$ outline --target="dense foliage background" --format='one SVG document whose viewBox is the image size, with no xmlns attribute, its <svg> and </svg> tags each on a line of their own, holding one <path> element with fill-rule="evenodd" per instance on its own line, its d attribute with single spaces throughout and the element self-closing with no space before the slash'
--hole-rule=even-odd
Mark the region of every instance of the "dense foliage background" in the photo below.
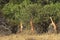
<svg viewBox="0 0 60 40">
<path fill-rule="evenodd" d="M 24 24 L 26 28 L 30 28 L 29 23 L 30 19 L 32 19 L 34 25 L 36 30 L 37 30 L 38 32 L 37 27 L 39 30 L 39 32 L 43 29 L 39 29 L 39 28 L 43 27 L 44 29 L 45 25 L 47 28 L 51 22 L 50 21 L 49 17 L 52 17 L 55 23 L 57 24 L 59 22 L 60 18 L 60 0 L 0 0 L 0 10 L 1 12 L 7 20 L 8 23 L 9 21 L 9 24 L 13 25 L 11 24 L 15 25 L 13 24 L 19 25 L 20 22 L 23 22 L 23 26 Z M 46 27 L 45 29 L 47 30 Z M 44 31 L 45 30 L 43 30 L 43 31 Z"/>
</svg>

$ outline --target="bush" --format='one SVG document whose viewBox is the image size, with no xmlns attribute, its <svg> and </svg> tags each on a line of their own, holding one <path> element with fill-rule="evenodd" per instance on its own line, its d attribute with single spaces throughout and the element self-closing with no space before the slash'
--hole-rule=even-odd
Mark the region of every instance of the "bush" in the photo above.
<svg viewBox="0 0 60 40">
<path fill-rule="evenodd" d="M 43 8 L 41 5 L 33 4 L 31 4 L 23 6 L 24 5 L 18 4 L 9 3 L 5 5 L 3 9 L 4 14 L 6 18 L 8 18 L 11 22 L 12 24 L 12 22 L 16 24 L 19 24 L 22 20 L 23 24 L 27 24 L 26 23 L 29 25 L 28 23 L 32 17 L 33 21 L 33 22 L 35 26 L 37 25 L 36 31 L 39 27 L 39 30 L 43 30 L 42 31 L 43 33 L 43 31 L 46 32 L 48 27 L 51 22 L 49 17 L 52 17 L 55 23 L 57 24 L 58 23 L 60 19 L 59 20 L 60 14 L 60 3 L 53 4 L 47 5 L 46 4 Z M 40 31 L 39 31 L 39 32 L 40 32 Z"/>
</svg>

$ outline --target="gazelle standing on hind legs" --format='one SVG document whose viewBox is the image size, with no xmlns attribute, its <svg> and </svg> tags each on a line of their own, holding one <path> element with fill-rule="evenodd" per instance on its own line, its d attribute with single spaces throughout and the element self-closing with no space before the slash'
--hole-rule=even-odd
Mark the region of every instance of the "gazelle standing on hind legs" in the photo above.
<svg viewBox="0 0 60 40">
<path fill-rule="evenodd" d="M 23 24 L 21 20 L 18 26 L 19 30 L 18 29 L 18 33 L 23 31 Z"/>
<path fill-rule="evenodd" d="M 30 23 L 32 34 L 34 31 L 33 21 L 31 17 Z"/>
<path fill-rule="evenodd" d="M 51 24 L 53 25 L 55 33 L 56 31 L 57 33 L 57 27 L 53 20 L 52 21 L 52 17 L 50 17 L 50 19 L 52 23 Z"/>
</svg>

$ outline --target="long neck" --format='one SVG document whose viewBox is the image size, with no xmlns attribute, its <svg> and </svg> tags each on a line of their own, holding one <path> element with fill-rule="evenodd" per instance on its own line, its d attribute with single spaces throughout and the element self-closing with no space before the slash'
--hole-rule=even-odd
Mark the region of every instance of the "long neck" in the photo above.
<svg viewBox="0 0 60 40">
<path fill-rule="evenodd" d="M 52 17 L 50 17 L 51 22 L 53 22 Z"/>
<path fill-rule="evenodd" d="M 50 19 L 54 28 L 55 32 L 57 27 L 56 25 L 52 19 L 52 17 L 50 17 Z"/>
</svg>

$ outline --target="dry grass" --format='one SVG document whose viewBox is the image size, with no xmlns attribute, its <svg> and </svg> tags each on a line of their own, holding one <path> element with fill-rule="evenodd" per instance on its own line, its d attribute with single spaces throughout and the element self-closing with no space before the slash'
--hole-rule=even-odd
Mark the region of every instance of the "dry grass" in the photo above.
<svg viewBox="0 0 60 40">
<path fill-rule="evenodd" d="M 60 40 L 60 34 L 48 34 L 36 35 L 30 35 L 24 34 L 26 35 L 16 34 L 11 34 L 13 35 L 5 36 L 0 36 L 0 40 Z"/>
</svg>

